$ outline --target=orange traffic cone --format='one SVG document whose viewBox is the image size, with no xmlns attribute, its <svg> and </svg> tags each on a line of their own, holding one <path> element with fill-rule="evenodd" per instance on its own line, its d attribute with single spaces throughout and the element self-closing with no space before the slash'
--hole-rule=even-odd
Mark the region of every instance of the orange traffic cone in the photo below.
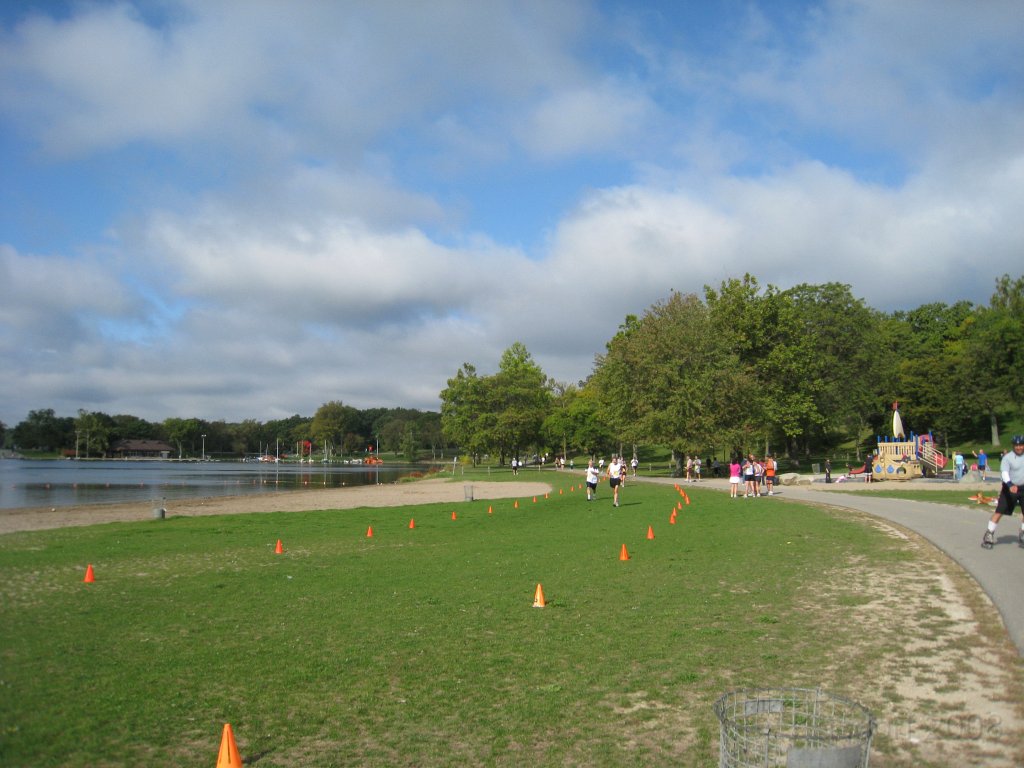
<svg viewBox="0 0 1024 768">
<path fill-rule="evenodd" d="M 236 744 L 230 724 L 225 723 L 223 730 L 222 737 L 216 768 L 243 768 L 243 764 Z"/>
<path fill-rule="evenodd" d="M 492 505 L 489 505 L 488 510 L 488 514 L 493 514 L 493 509 Z"/>
<path fill-rule="evenodd" d="M 545 493 L 544 497 L 545 499 L 549 499 L 549 493 Z"/>
<path fill-rule="evenodd" d="M 514 508 L 517 509 L 519 508 L 519 502 L 517 499 L 514 503 Z"/>
<path fill-rule="evenodd" d="M 84 578 L 82 583 L 93 583 L 95 580 L 93 566 L 90 564 L 88 564 Z"/>
<path fill-rule="evenodd" d="M 649 525 L 646 538 L 649 540 L 653 540 L 655 538 L 652 526 Z"/>
<path fill-rule="evenodd" d="M 541 584 L 539 582 L 536 588 L 534 602 L 532 607 L 538 608 L 542 608 L 546 606 L 546 602 L 544 596 Z"/>
<path fill-rule="evenodd" d="M 621 548 L 619 560 L 622 561 L 626 561 L 630 559 L 630 556 L 628 552 L 625 544 L 623 544 Z"/>
<path fill-rule="evenodd" d="M 410 521 L 408 527 L 409 529 L 413 529 L 415 528 L 415 524 L 414 519 L 410 519 Z"/>
<path fill-rule="evenodd" d="M 533 503 L 536 504 L 537 502 L 537 498 L 535 495 L 533 498 Z"/>
<path fill-rule="evenodd" d="M 559 489 L 559 495 L 563 495 L 564 489 Z"/>
<path fill-rule="evenodd" d="M 685 499 L 685 503 L 687 506 L 690 505 L 690 499 L 688 495 L 684 497 Z"/>
<path fill-rule="evenodd" d="M 276 543 L 275 552 L 275 554 L 283 554 L 283 547 L 282 542 L 279 538 Z"/>
<path fill-rule="evenodd" d="M 451 515 L 451 519 L 456 521 L 457 517 L 456 511 L 452 511 Z"/>
<path fill-rule="evenodd" d="M 670 524 L 675 524 L 677 519 L 676 512 L 674 509 L 669 519 Z"/>
<path fill-rule="evenodd" d="M 678 502 L 677 503 L 677 509 L 681 510 L 682 508 L 682 502 L 680 501 Z"/>
<path fill-rule="evenodd" d="M 371 525 L 367 530 L 366 537 L 370 538 L 374 536 L 373 530 Z"/>
</svg>

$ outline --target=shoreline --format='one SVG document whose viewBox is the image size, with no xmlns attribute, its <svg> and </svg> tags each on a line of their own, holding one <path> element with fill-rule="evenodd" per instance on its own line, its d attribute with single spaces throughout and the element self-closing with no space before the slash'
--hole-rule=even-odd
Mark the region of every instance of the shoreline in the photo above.
<svg viewBox="0 0 1024 768">
<path fill-rule="evenodd" d="M 484 481 L 462 482 L 445 478 L 430 478 L 407 483 L 289 491 L 173 500 L 164 502 L 165 517 L 179 517 L 279 512 L 296 512 L 365 507 L 394 507 L 434 503 L 463 503 L 467 501 L 465 485 L 472 486 L 473 501 L 540 495 L 551 491 L 551 485 L 540 481 L 524 482 Z M 11 533 L 116 522 L 132 522 L 156 519 L 156 507 L 151 501 L 50 507 L 28 507 L 0 510 L 0 535 Z"/>
<path fill-rule="evenodd" d="M 412 482 L 283 491 L 249 494 L 199 497 L 164 501 L 165 518 L 207 515 L 314 511 L 328 509 L 349 509 L 359 507 L 393 507 L 431 503 L 453 503 L 466 501 L 464 485 L 472 485 L 474 500 L 508 498 L 538 495 L 551 491 L 551 485 L 543 481 L 484 481 L 462 482 L 456 479 L 433 477 Z M 158 507 L 153 500 L 144 501 L 83 504 L 58 507 L 41 506 L 0 509 L 0 534 L 117 522 L 155 520 Z M 967 494 L 981 490 L 997 496 L 1000 486 L 998 477 L 990 477 L 987 481 L 973 480 L 941 482 L 925 479 L 868 483 L 853 481 L 826 483 L 819 481 L 779 486 L 783 494 L 786 487 L 844 493 L 887 489 L 944 490 L 962 490 Z M 705 478 L 694 483 L 685 483 L 679 478 L 647 477 L 641 476 L 632 480 L 679 484 L 685 487 L 700 487 L 728 490 L 728 480 L 724 478 Z"/>
</svg>

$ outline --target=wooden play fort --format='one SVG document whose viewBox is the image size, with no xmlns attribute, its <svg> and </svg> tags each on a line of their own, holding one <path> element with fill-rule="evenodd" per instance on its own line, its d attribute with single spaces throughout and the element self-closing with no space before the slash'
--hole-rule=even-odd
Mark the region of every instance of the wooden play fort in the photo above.
<svg viewBox="0 0 1024 768">
<path fill-rule="evenodd" d="M 936 448 L 932 434 L 916 435 L 912 432 L 909 439 L 900 440 L 895 438 L 878 437 L 877 452 L 870 463 L 861 472 L 871 471 L 873 480 L 907 480 L 928 475 L 935 476 L 945 468 L 948 460 L 944 454 Z"/>
</svg>

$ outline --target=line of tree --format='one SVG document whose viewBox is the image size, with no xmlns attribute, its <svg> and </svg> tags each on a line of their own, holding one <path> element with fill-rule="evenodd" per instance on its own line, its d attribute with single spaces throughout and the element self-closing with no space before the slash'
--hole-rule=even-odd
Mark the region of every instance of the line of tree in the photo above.
<svg viewBox="0 0 1024 768">
<path fill-rule="evenodd" d="M 854 297 L 846 284 L 798 285 L 785 290 L 761 285 L 749 274 L 703 290 L 703 295 L 674 293 L 639 316 L 629 315 L 596 359 L 591 376 L 575 385 L 552 382 L 518 341 L 504 353 L 496 373 L 487 377 L 466 362 L 441 393 L 441 423 L 444 435 L 473 459 L 490 454 L 503 464 L 507 457 L 538 453 L 594 455 L 642 445 L 664 445 L 678 454 L 727 455 L 738 450 L 785 454 L 792 459 L 827 454 L 852 441 L 858 452 L 888 430 L 892 401 L 899 401 L 906 428 L 952 443 L 990 432 L 992 445 L 1000 445 L 1000 419 L 1021 416 L 1024 355 L 1024 278 L 1000 277 L 989 305 L 930 303 L 909 311 L 880 312 Z"/>
<path fill-rule="evenodd" d="M 205 450 L 207 456 L 233 456 L 311 453 L 333 457 L 362 456 L 371 451 L 397 452 L 412 458 L 427 450 L 439 457 L 446 445 L 440 429 L 440 413 L 406 408 L 375 408 L 360 410 L 336 400 L 322 404 L 311 418 L 295 415 L 288 418 L 263 422 L 251 419 L 236 423 L 172 417 L 155 423 L 132 415 L 110 415 L 96 411 L 79 410 L 76 417 L 58 417 L 53 409 L 32 410 L 24 420 L 9 430 L 0 423 L 0 443 L 21 450 L 74 453 L 82 457 L 102 457 L 120 440 L 158 440 L 172 445 L 179 457 L 197 457 Z"/>
</svg>

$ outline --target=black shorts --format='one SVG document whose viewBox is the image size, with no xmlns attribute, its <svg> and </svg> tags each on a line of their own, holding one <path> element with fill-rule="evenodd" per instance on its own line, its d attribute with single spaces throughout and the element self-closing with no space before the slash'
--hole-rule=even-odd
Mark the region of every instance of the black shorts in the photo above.
<svg viewBox="0 0 1024 768">
<path fill-rule="evenodd" d="M 1024 516 L 1024 492 L 1021 491 L 1021 486 L 1018 486 L 1018 492 L 1015 494 L 1010 492 L 1007 486 L 1004 484 L 1000 493 L 995 510 L 997 514 L 1006 515 L 1012 515 L 1014 511 L 1015 507 L 1019 507 Z"/>
<path fill-rule="evenodd" d="M 591 482 L 589 480 L 586 484 L 588 488 L 595 489 L 597 488 L 597 482 Z"/>
<path fill-rule="evenodd" d="M 621 477 L 609 477 L 610 488 L 615 488 L 621 484 Z"/>
</svg>

